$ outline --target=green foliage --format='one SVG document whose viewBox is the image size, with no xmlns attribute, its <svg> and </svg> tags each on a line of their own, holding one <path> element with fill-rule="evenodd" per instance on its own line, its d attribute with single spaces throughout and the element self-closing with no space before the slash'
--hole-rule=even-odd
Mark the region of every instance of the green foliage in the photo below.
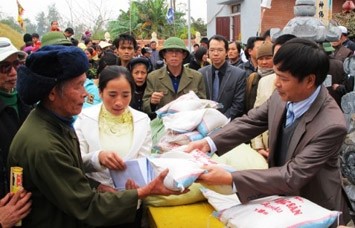
<svg viewBox="0 0 355 228">
<path fill-rule="evenodd" d="M 53 4 L 49 6 L 48 7 L 47 15 L 44 11 L 42 11 L 36 15 L 36 22 L 32 23 L 30 20 L 26 18 L 24 19 L 25 31 L 22 30 L 18 23 L 16 19 L 12 17 L 2 18 L 1 17 L 0 22 L 7 25 L 13 29 L 14 30 L 20 33 L 37 33 L 41 36 L 45 33 L 49 31 L 50 23 L 52 21 L 61 21 L 61 17 L 55 5 L 56 4 Z"/>
<path fill-rule="evenodd" d="M 36 32 L 41 36 L 49 31 L 50 27 L 50 23 L 53 21 L 58 21 L 60 25 L 62 20 L 62 19 L 54 3 L 53 5 L 49 5 L 47 9 L 47 13 L 46 13 L 43 11 L 40 12 L 35 16 L 37 24 L 35 33 Z"/>
<path fill-rule="evenodd" d="M 99 30 L 97 31 L 92 35 L 91 39 L 96 40 L 100 40 L 104 37 L 105 31 L 103 30 Z"/>
<path fill-rule="evenodd" d="M 19 33 L 23 32 L 22 31 L 21 27 L 19 25 L 15 19 L 16 18 L 10 17 L 6 17 L 8 18 L 2 19 L 1 18 L 0 23 L 5 24 L 12 28 L 14 30 L 18 32 Z"/>
<path fill-rule="evenodd" d="M 80 40 L 83 33 L 87 30 L 91 31 L 93 39 L 102 39 L 105 31 L 109 32 L 113 38 L 122 33 L 131 33 L 138 39 L 150 39 L 153 32 L 157 33 L 159 39 L 164 39 L 173 36 L 184 38 L 187 37 L 187 23 L 185 17 L 185 13 L 178 10 L 175 13 L 175 22 L 171 25 L 166 22 L 166 16 L 168 9 L 168 0 L 132 0 L 130 8 L 126 11 L 120 10 L 120 16 L 115 20 L 109 21 L 106 26 L 107 19 L 103 13 L 93 19 L 93 26 L 89 26 L 84 23 L 64 21 L 60 13 L 57 9 L 55 4 L 49 5 L 46 11 L 42 11 L 37 14 L 33 23 L 25 17 L 24 22 L 27 34 L 37 33 L 41 36 L 49 31 L 50 23 L 52 21 L 58 21 L 61 29 L 63 30 L 67 27 L 72 27 L 75 32 L 75 38 Z M 206 25 L 201 18 L 195 19 L 191 17 L 191 32 L 193 39 L 196 31 L 199 31 L 204 37 L 207 33 Z M 18 24 L 16 18 L 10 17 L 4 18 L 2 13 L 0 11 L 0 22 L 7 25 L 19 33 L 25 33 Z"/>
<path fill-rule="evenodd" d="M 182 31 L 180 35 L 178 36 L 182 39 L 187 39 L 188 37 L 188 29 L 186 26 Z M 195 37 L 196 30 L 195 29 L 191 27 L 190 32 L 191 30 L 191 39 L 194 39 Z"/>
<path fill-rule="evenodd" d="M 41 36 L 49 30 L 49 27 L 48 22 L 45 16 L 45 14 L 43 11 L 36 15 L 37 27 L 36 32 Z"/>
<path fill-rule="evenodd" d="M 201 36 L 207 36 L 207 27 L 206 25 L 202 19 L 203 18 L 199 18 L 196 20 L 193 18 L 191 18 L 191 28 L 194 28 L 194 30 L 200 32 Z M 192 32 L 190 33 L 195 34 L 195 33 Z"/>
<path fill-rule="evenodd" d="M 163 39 L 173 36 L 183 37 L 187 37 L 187 21 L 184 19 L 185 13 L 175 10 L 175 19 L 173 24 L 167 24 L 166 15 L 169 7 L 166 0 L 135 0 L 131 2 L 131 8 L 126 12 L 121 10 L 121 14 L 117 19 L 108 23 L 108 30 L 114 37 L 122 33 L 131 33 L 138 39 L 150 39 L 152 32 L 157 32 L 158 38 Z M 201 19 L 196 20 L 192 19 L 191 31 L 200 31 L 201 34 L 206 34 L 207 32 L 206 26 Z"/>
<path fill-rule="evenodd" d="M 24 19 L 24 24 L 26 29 L 26 33 L 27 33 L 31 34 L 36 32 L 37 25 L 32 23 L 29 19 L 25 18 L 27 19 Z"/>
<path fill-rule="evenodd" d="M 51 22 L 54 21 L 62 22 L 62 18 L 56 7 L 55 3 L 54 3 L 48 6 L 48 12 L 46 18 L 48 26 L 49 24 L 48 28 L 49 27 Z"/>
<path fill-rule="evenodd" d="M 355 37 L 355 12 L 353 11 L 349 13 L 339 13 L 333 14 L 333 20 L 335 20 L 339 25 L 343 25 L 343 26 L 347 27 L 349 34 L 350 37 Z"/>
<path fill-rule="evenodd" d="M 137 24 L 137 21 L 132 20 L 135 19 L 132 17 L 131 21 L 130 18 L 130 13 L 129 11 L 125 12 L 122 10 L 120 10 L 120 15 L 116 21 L 109 21 L 108 24 L 108 29 L 113 37 L 116 37 L 118 34 L 125 33 L 129 32 L 132 25 Z"/>
</svg>

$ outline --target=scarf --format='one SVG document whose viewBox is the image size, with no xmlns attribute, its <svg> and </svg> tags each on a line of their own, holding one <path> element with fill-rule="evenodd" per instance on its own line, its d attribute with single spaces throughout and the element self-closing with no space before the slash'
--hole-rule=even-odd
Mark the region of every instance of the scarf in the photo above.
<svg viewBox="0 0 355 228">
<path fill-rule="evenodd" d="M 258 67 L 257 72 L 261 77 L 263 77 L 268 75 L 274 73 L 274 72 L 273 68 L 264 68 Z"/>
</svg>

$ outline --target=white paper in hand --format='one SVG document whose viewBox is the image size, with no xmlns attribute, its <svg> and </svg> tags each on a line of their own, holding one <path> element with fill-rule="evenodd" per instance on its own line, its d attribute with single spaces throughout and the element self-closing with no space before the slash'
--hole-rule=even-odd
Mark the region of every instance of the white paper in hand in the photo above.
<svg viewBox="0 0 355 228">
<path fill-rule="evenodd" d="M 118 190 L 122 190 L 125 189 L 125 185 L 128 179 L 130 179 L 134 180 L 137 185 L 141 187 L 144 186 L 150 182 L 155 176 L 154 171 L 152 168 L 148 159 L 144 157 L 145 158 L 141 158 L 129 160 L 125 162 L 126 166 L 126 170 L 110 170 L 110 173 L 113 180 L 115 186 Z"/>
</svg>

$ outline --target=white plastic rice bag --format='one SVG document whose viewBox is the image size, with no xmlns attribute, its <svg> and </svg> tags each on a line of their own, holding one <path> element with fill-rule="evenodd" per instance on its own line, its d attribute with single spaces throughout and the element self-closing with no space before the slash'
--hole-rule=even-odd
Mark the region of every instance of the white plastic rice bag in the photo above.
<svg viewBox="0 0 355 228">
<path fill-rule="evenodd" d="M 272 196 L 253 200 L 246 204 L 237 205 L 225 210 L 219 211 L 216 215 L 227 227 L 244 228 L 264 227 L 281 228 L 291 227 L 294 228 L 323 228 L 331 226 L 340 214 L 341 212 L 328 210 L 300 196 Z M 208 201 L 215 209 L 221 207 L 221 197 L 212 199 L 210 198 L 214 196 L 209 195 Z M 228 203 L 228 199 L 226 199 L 226 204 Z"/>
<path fill-rule="evenodd" d="M 171 190 L 183 192 L 187 188 L 194 183 L 198 176 L 204 172 L 205 170 L 201 168 L 197 163 L 190 160 L 185 159 L 173 158 L 149 158 L 149 159 L 155 170 L 159 173 L 168 167 L 170 173 L 165 177 L 164 181 L 164 185 Z"/>
</svg>

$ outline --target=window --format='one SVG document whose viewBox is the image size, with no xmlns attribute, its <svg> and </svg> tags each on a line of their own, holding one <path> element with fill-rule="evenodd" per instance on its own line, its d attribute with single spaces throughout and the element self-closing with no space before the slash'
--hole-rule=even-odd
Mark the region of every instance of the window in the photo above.
<svg viewBox="0 0 355 228">
<path fill-rule="evenodd" d="M 239 13 L 240 13 L 241 9 L 241 5 L 239 4 L 235 4 L 237 5 L 233 5 L 231 6 L 232 12 L 232 14 Z"/>
</svg>

